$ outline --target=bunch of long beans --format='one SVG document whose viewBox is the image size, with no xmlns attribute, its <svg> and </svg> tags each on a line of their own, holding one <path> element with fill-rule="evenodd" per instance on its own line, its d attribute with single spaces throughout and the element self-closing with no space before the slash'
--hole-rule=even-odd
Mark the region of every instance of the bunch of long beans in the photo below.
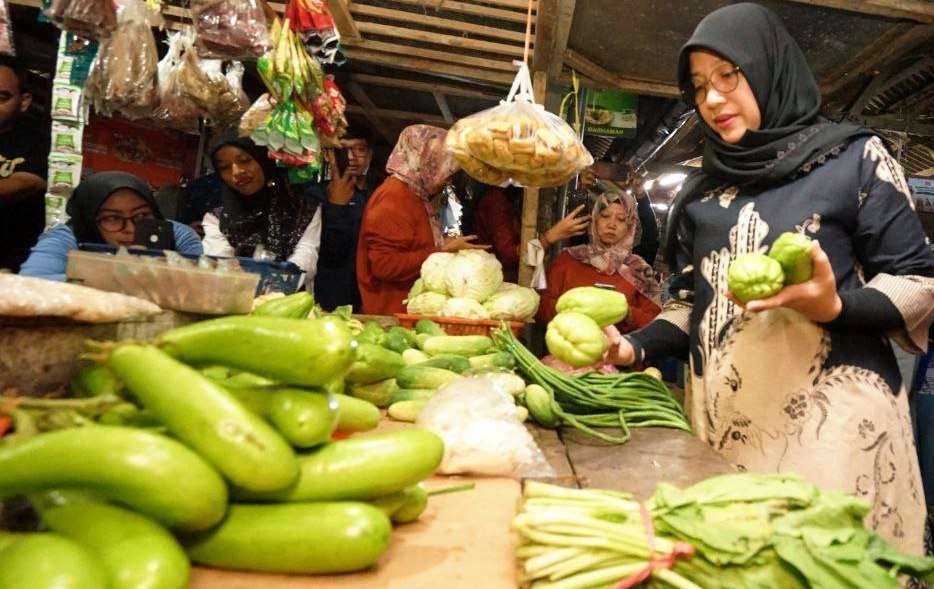
<svg viewBox="0 0 934 589">
<path fill-rule="evenodd" d="M 544 365 L 507 329 L 498 329 L 492 333 L 498 348 L 513 355 L 519 370 L 526 380 L 539 385 L 549 392 L 558 408 L 557 414 L 567 424 L 608 442 L 623 443 L 629 439 L 629 427 L 665 427 L 691 432 L 690 428 L 682 408 L 662 381 L 640 372 L 611 374 L 592 372 L 579 376 L 569 375 Z M 623 437 L 610 436 L 591 428 L 617 428 L 622 429 Z"/>
</svg>

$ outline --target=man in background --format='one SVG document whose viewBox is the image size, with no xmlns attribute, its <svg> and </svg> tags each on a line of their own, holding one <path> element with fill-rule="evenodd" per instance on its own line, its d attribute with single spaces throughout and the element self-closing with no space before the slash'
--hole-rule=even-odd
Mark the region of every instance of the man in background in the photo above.
<svg viewBox="0 0 934 589">
<path fill-rule="evenodd" d="M 32 102 L 32 96 L 27 85 L 27 74 L 12 57 L 0 57 L 0 268 L 17 272 L 45 227 L 45 195 L 50 130 L 37 118 L 29 117 L 26 113 Z"/>
<path fill-rule="evenodd" d="M 371 136 L 368 129 L 351 125 L 341 141 L 341 148 L 346 156 L 346 168 L 342 171 L 337 168 L 339 159 L 333 152 L 329 158 L 331 174 L 331 180 L 315 190 L 322 203 L 322 234 L 314 294 L 317 303 L 327 310 L 344 305 L 352 305 L 355 311 L 359 312 L 361 304 L 356 275 L 356 250 L 364 208 L 371 194 L 378 184 L 379 174 L 371 170 L 373 155 Z"/>
</svg>

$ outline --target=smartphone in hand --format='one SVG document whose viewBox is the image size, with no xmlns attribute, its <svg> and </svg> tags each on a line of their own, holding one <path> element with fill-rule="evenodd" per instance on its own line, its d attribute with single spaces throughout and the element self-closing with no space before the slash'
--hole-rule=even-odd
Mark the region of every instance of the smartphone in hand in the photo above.
<svg viewBox="0 0 934 589">
<path fill-rule="evenodd" d="M 151 218 L 145 218 L 138 221 L 135 225 L 134 243 L 148 249 L 164 250 L 169 249 L 174 249 L 175 244 L 173 227 L 170 221 Z"/>
<path fill-rule="evenodd" d="M 338 148 L 334 150 L 335 164 L 336 170 L 339 176 L 343 176 L 345 172 L 349 165 L 349 160 L 347 150 L 342 148 Z"/>
</svg>

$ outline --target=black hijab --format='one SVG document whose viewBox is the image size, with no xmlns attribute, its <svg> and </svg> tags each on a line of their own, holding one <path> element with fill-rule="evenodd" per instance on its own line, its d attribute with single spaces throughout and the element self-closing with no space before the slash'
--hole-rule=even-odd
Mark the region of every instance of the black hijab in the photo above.
<svg viewBox="0 0 934 589">
<path fill-rule="evenodd" d="M 817 83 L 803 53 L 777 16 L 765 7 L 751 3 L 741 3 L 723 7 L 709 14 L 699 23 L 690 39 L 681 50 L 678 67 L 678 83 L 687 102 L 693 106 L 693 87 L 690 70 L 690 53 L 697 49 L 709 50 L 739 66 L 754 95 L 761 114 L 761 129 L 748 131 L 736 145 L 727 143 L 697 115 L 705 135 L 702 170 L 690 174 L 673 204 L 669 216 L 666 256 L 673 269 L 680 217 L 687 204 L 709 190 L 721 185 L 764 186 L 780 183 L 794 177 L 804 165 L 857 137 L 872 134 L 869 130 L 855 125 L 833 123 L 820 116 L 821 97 Z"/>
<path fill-rule="evenodd" d="M 75 189 L 67 204 L 66 211 L 70 218 L 69 222 L 78 243 L 105 243 L 97 225 L 97 213 L 107 198 L 119 189 L 131 189 L 152 207 L 154 216 L 159 219 L 163 217 L 148 185 L 144 180 L 130 173 L 111 171 L 95 173 L 81 182 Z"/>
<path fill-rule="evenodd" d="M 294 195 L 288 181 L 270 158 L 266 149 L 255 144 L 250 138 L 224 137 L 215 144 L 211 152 L 212 163 L 217 170 L 216 153 L 224 146 L 235 146 L 245 151 L 258 162 L 264 173 L 266 184 L 261 191 L 247 198 L 222 182 L 222 206 L 218 213 L 220 230 L 234 249 L 237 256 L 252 257 L 257 245 L 262 244 L 265 249 L 274 253 L 278 261 L 284 261 L 291 255 L 316 212 L 317 205 L 309 199 Z"/>
</svg>

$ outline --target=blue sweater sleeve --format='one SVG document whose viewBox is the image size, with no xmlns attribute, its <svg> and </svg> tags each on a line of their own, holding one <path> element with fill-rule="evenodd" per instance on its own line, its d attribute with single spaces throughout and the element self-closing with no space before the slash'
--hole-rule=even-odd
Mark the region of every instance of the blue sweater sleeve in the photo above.
<svg viewBox="0 0 934 589">
<path fill-rule="evenodd" d="M 61 281 L 65 280 L 68 252 L 77 248 L 77 241 L 70 226 L 64 224 L 55 226 L 41 235 L 26 261 L 22 265 L 19 274 L 22 275 Z"/>
<path fill-rule="evenodd" d="M 175 251 L 182 254 L 200 256 L 204 254 L 203 245 L 199 236 L 191 227 L 175 221 L 170 221 L 173 225 L 173 230 L 175 242 Z"/>
</svg>

